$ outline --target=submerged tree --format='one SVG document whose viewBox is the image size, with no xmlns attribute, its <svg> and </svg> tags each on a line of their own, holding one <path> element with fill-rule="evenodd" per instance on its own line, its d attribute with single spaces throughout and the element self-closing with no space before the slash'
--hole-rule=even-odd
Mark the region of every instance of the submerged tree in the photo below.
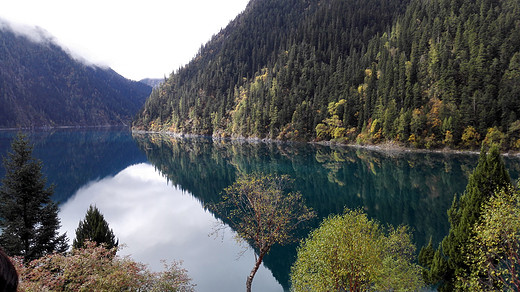
<svg viewBox="0 0 520 292">
<path fill-rule="evenodd" d="M 406 227 L 392 228 L 387 236 L 378 222 L 367 218 L 366 214 L 358 210 L 354 211 L 346 210 L 344 214 L 331 216 L 323 221 L 319 228 L 313 231 L 298 249 L 296 261 L 291 270 L 291 280 L 294 291 L 368 291 L 373 289 L 377 291 L 414 291 L 420 289 L 423 285 L 420 272 L 420 267 L 413 263 L 415 248 L 410 235 Z"/>
<path fill-rule="evenodd" d="M 255 264 L 246 282 L 246 290 L 250 292 L 253 279 L 265 256 L 274 244 L 286 244 L 296 240 L 293 233 L 303 223 L 313 218 L 316 214 L 303 203 L 302 196 L 300 192 L 286 192 L 291 181 L 287 175 L 278 176 L 259 174 L 250 174 L 239 177 L 235 183 L 225 189 L 223 201 L 216 206 L 216 212 L 230 222 L 231 227 L 237 232 L 237 236 L 251 244 L 258 252 Z"/>
<path fill-rule="evenodd" d="M 464 194 L 458 200 L 455 196 L 452 206 L 448 211 L 448 216 L 450 223 L 450 227 L 449 234 L 443 239 L 442 243 L 431 258 L 431 252 L 426 253 L 422 251 L 421 264 L 426 267 L 425 274 L 430 284 L 440 284 L 439 291 L 452 291 L 455 289 L 457 278 L 467 278 L 473 268 L 468 264 L 467 259 L 470 256 L 466 248 L 470 243 L 470 239 L 474 236 L 476 224 L 481 221 L 482 206 L 487 203 L 496 191 L 504 188 L 510 185 L 510 177 L 500 156 L 498 146 L 493 145 L 486 156 L 486 151 L 482 148 L 478 164 L 470 177 Z"/>
<path fill-rule="evenodd" d="M 94 242 L 98 245 L 103 245 L 110 249 L 118 246 L 118 242 L 115 238 L 115 236 L 112 229 L 110 229 L 108 224 L 104 217 L 101 213 L 96 206 L 91 205 L 87 212 L 84 220 L 80 220 L 78 228 L 76 230 L 76 237 L 73 241 L 73 248 L 82 248 L 86 241 Z"/>
<path fill-rule="evenodd" d="M 0 235 L 0 244 L 10 256 L 22 256 L 26 262 L 56 252 L 65 252 L 68 248 L 66 234 L 59 235 L 60 221 L 58 217 L 58 205 L 50 200 L 53 193 L 53 187 L 46 187 L 46 180 L 41 172 L 42 162 L 32 157 L 32 147 L 23 134 L 18 134 L 11 144 L 12 151 L 3 162 L 6 172 L 0 188 L 0 227 L 2 231 Z"/>
</svg>

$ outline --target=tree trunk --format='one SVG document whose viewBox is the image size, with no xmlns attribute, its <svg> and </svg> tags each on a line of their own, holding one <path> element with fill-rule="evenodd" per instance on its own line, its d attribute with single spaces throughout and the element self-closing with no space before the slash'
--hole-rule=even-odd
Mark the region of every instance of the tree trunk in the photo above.
<svg viewBox="0 0 520 292">
<path fill-rule="evenodd" d="M 254 267 L 250 273 L 247 279 L 246 284 L 246 292 L 251 292 L 251 288 L 253 279 L 259 267 L 262 262 L 263 258 L 267 252 L 269 250 L 267 249 L 261 249 L 260 254 L 256 262 Z"/>
</svg>

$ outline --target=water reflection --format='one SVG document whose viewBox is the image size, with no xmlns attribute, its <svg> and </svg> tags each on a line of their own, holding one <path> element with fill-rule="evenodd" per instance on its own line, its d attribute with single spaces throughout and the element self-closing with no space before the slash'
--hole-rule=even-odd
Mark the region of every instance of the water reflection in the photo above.
<svg viewBox="0 0 520 292">
<path fill-rule="evenodd" d="M 48 183 L 56 185 L 53 200 L 59 202 L 65 202 L 78 189 L 90 181 L 115 174 L 131 164 L 146 162 L 146 157 L 136 146 L 128 129 L 117 128 L 65 129 L 56 129 L 45 131 L 24 131 L 34 146 L 33 156 L 43 161 L 43 172 L 48 179 Z M 5 156 L 10 149 L 11 142 L 18 131 L 0 131 L 0 156 Z M 4 169 L 0 166 L 0 177 L 4 177 Z"/>
<path fill-rule="evenodd" d="M 230 230 L 221 238 L 216 239 L 208 235 L 213 231 L 216 220 L 210 212 L 204 210 L 199 202 L 188 193 L 167 183 L 167 179 L 148 164 L 138 164 L 129 167 L 114 176 L 90 183 L 78 190 L 61 208 L 60 215 L 63 226 L 61 232 L 65 231 L 72 239 L 79 220 L 83 219 L 86 211 L 91 204 L 95 204 L 103 214 L 121 243 L 126 244 L 121 254 L 131 254 L 133 259 L 149 264 L 151 268 L 158 270 L 162 268 L 161 260 L 183 259 L 185 267 L 197 285 L 197 291 L 235 291 L 244 289 L 246 277 L 254 262 L 254 253 L 248 249 L 242 257 L 236 258 L 244 250 L 236 243 Z M 281 286 L 276 281 L 268 269 L 261 267 L 253 285 L 255 291 L 282 291 Z"/>
<path fill-rule="evenodd" d="M 223 189 L 232 183 L 240 173 L 263 172 L 277 174 L 287 174 L 296 180 L 295 187 L 303 194 L 308 205 L 318 212 L 318 218 L 313 226 L 317 227 L 321 219 L 335 213 L 340 213 L 346 208 L 363 208 L 369 215 L 385 224 L 399 225 L 406 224 L 412 227 L 417 247 L 422 247 L 431 237 L 435 245 L 446 235 L 449 227 L 446 212 L 450 206 L 454 195 L 464 191 L 468 175 L 476 164 L 478 156 L 466 154 L 451 155 L 436 153 L 406 153 L 370 150 L 359 148 L 337 147 L 302 144 L 252 143 L 236 141 L 217 141 L 201 138 L 180 138 L 152 134 L 148 135 L 134 134 L 134 138 L 151 163 L 165 175 L 172 184 L 188 191 L 203 203 L 213 203 L 219 201 Z M 265 264 L 285 289 L 289 288 L 289 272 L 296 253 L 296 245 L 283 247 L 275 246 L 265 259 Z M 303 239 L 307 234 L 303 230 L 299 235 Z"/>
<path fill-rule="evenodd" d="M 314 226 L 318 225 L 320 219 L 332 213 L 341 213 L 344 207 L 365 209 L 370 217 L 395 225 L 407 224 L 412 227 L 417 245 L 422 246 L 431 236 L 436 243 L 446 234 L 449 226 L 446 213 L 451 204 L 454 194 L 463 192 L 467 181 L 467 177 L 476 164 L 478 155 L 457 154 L 380 152 L 365 149 L 302 144 L 262 143 L 249 143 L 237 141 L 216 141 L 202 138 L 182 139 L 159 135 L 131 135 L 127 130 L 97 129 L 29 132 L 29 137 L 35 144 L 35 156 L 42 159 L 48 182 L 57 184 L 54 200 L 62 202 L 62 223 L 70 238 L 74 238 L 74 231 L 91 203 L 97 204 L 122 242 L 129 246 L 123 252 L 131 254 L 138 260 L 151 264 L 154 269 L 161 269 L 160 259 L 181 259 L 198 285 L 198 290 L 243 290 L 245 278 L 253 263 L 253 254 L 250 250 L 246 256 L 235 261 L 240 250 L 230 235 L 223 242 L 207 236 L 211 231 L 215 220 L 210 212 L 204 211 L 203 204 L 220 201 L 221 190 L 234 182 L 237 175 L 255 171 L 278 174 L 288 174 L 296 180 L 295 186 L 304 196 L 307 202 L 319 215 Z M 277 291 L 289 288 L 288 275 L 296 253 L 296 245 L 273 248 L 265 260 L 266 268 L 254 278 L 253 289 L 259 291 Z M 0 154 L 6 152 L 15 133 L 0 131 Z M 517 179 L 520 167 L 518 159 L 505 157 L 506 165 L 513 179 Z M 215 289 L 215 285 L 229 284 L 231 288 Z M 300 232 L 299 237 L 304 238 L 307 232 Z"/>
</svg>

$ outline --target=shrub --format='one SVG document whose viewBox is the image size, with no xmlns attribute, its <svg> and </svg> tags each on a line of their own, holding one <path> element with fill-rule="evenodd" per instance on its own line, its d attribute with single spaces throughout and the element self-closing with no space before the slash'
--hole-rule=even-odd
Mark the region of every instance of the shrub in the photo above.
<svg viewBox="0 0 520 292">
<path fill-rule="evenodd" d="M 76 248 L 66 254 L 52 254 L 24 264 L 20 257 L 12 259 L 16 264 L 20 279 L 19 291 L 144 291 L 194 291 L 194 286 L 187 274 L 186 270 L 181 268 L 179 262 L 174 262 L 170 265 L 165 265 L 166 270 L 156 273 L 151 271 L 143 264 L 134 261 L 128 257 L 120 257 L 116 255 L 117 248 L 106 248 L 87 241 L 84 248 Z"/>
</svg>

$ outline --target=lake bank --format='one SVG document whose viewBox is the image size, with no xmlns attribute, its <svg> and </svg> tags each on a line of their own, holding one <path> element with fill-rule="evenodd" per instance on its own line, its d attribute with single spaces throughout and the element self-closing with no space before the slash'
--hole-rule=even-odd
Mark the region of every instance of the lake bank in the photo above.
<svg viewBox="0 0 520 292">
<path fill-rule="evenodd" d="M 351 143 L 347 144 L 330 141 L 322 141 L 318 142 L 312 141 L 296 141 L 280 140 L 267 138 L 245 137 L 221 137 L 208 135 L 190 134 L 178 133 L 167 131 L 151 131 L 135 130 L 131 129 L 131 133 L 144 134 L 160 134 L 180 138 L 192 138 L 203 137 L 218 141 L 234 141 L 254 143 L 276 143 L 299 144 L 312 144 L 328 146 L 345 147 L 364 149 L 381 152 L 390 153 L 393 155 L 400 153 L 429 153 L 452 154 L 464 154 L 479 155 L 481 150 L 458 149 L 454 149 L 446 147 L 433 149 L 417 148 L 407 147 L 395 142 L 386 142 L 378 144 L 363 144 Z M 505 152 L 502 152 L 501 155 L 515 158 L 520 158 L 520 151 L 509 151 Z"/>
</svg>

